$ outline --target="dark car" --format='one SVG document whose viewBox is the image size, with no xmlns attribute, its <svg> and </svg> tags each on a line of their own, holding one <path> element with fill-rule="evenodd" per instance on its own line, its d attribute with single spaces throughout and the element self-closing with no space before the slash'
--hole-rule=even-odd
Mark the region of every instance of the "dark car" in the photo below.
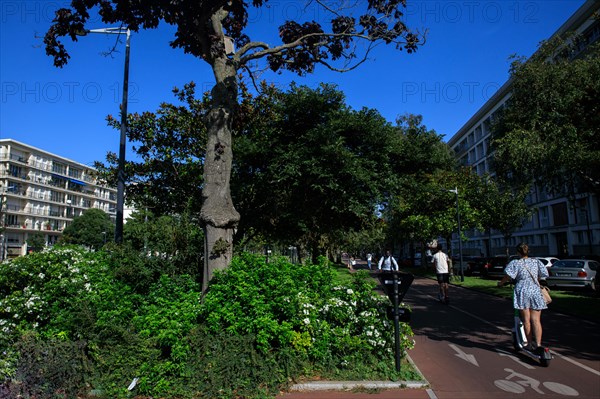
<svg viewBox="0 0 600 399">
<path fill-rule="evenodd" d="M 480 256 L 474 256 L 472 257 L 468 257 L 465 261 L 466 264 L 465 273 L 468 276 L 477 275 L 486 277 L 488 273 L 488 269 L 490 266 L 490 262 L 489 258 Z"/>
<path fill-rule="evenodd" d="M 504 271 L 509 262 L 515 259 L 518 259 L 519 257 L 515 255 L 505 256 L 507 255 L 497 255 L 489 259 L 489 264 L 487 270 L 487 277 L 494 278 L 500 278 L 504 276 Z"/>
</svg>

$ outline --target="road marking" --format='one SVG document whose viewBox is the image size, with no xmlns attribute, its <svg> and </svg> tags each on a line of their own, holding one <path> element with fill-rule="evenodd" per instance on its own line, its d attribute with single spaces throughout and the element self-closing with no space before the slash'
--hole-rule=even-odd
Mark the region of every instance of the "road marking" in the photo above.
<svg viewBox="0 0 600 399">
<path fill-rule="evenodd" d="M 451 308 L 467 315 L 474 318 L 479 321 L 495 328 L 505 333 L 510 335 L 512 331 L 511 329 L 504 327 L 500 327 L 471 313 L 452 305 L 447 305 Z M 557 352 L 557 351 L 553 349 L 549 351 L 556 355 L 564 360 L 573 364 L 574 365 L 594 374 L 600 376 L 600 371 L 596 370 L 581 363 L 575 360 L 569 358 Z M 417 289 L 413 290 L 427 297 L 437 300 L 435 297 Z"/>
<path fill-rule="evenodd" d="M 509 358 L 515 361 L 524 367 L 528 369 L 535 369 L 535 367 L 523 362 L 517 357 L 511 354 L 510 353 L 500 349 L 496 349 L 500 356 L 510 357 Z"/>
<path fill-rule="evenodd" d="M 426 390 L 426 391 L 430 399 L 438 399 L 433 390 L 429 389 Z"/>
<path fill-rule="evenodd" d="M 479 367 L 479 365 L 475 358 L 475 356 L 471 354 L 468 354 L 463 351 L 457 346 L 453 344 L 449 344 L 449 345 L 453 350 L 457 352 L 455 355 L 460 358 L 478 367 Z"/>
<path fill-rule="evenodd" d="M 577 366 L 596 375 L 600 376 L 600 371 L 596 370 L 581 363 L 575 360 L 569 358 L 563 355 L 556 351 L 556 350 L 552 349 L 550 352 L 568 362 L 572 363 L 572 364 Z"/>
</svg>

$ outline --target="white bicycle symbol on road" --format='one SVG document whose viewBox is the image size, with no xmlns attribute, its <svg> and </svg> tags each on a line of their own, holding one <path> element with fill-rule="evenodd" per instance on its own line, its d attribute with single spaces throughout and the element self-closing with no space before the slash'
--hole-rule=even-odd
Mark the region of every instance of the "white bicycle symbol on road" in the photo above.
<svg viewBox="0 0 600 399">
<path fill-rule="evenodd" d="M 545 394 L 540 388 L 540 385 L 549 390 L 555 393 L 567 396 L 577 396 L 580 394 L 576 390 L 566 385 L 554 382 L 541 382 L 535 379 L 516 372 L 509 368 L 505 368 L 504 370 L 510 373 L 505 379 L 495 380 L 494 383 L 497 387 L 507 392 L 518 394 L 525 393 L 527 388 L 530 388 L 540 394 Z"/>
</svg>

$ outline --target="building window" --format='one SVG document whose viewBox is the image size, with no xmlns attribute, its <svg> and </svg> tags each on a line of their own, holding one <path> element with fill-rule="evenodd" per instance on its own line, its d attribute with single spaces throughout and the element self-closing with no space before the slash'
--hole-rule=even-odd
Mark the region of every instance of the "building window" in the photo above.
<svg viewBox="0 0 600 399">
<path fill-rule="evenodd" d="M 10 214 L 5 216 L 6 218 L 6 226 L 16 226 L 19 224 L 17 215 L 12 215 Z"/>
<path fill-rule="evenodd" d="M 552 211 L 554 223 L 554 227 L 555 226 L 569 225 L 568 219 L 567 204 L 566 202 L 562 202 L 557 204 L 552 205 Z"/>
<path fill-rule="evenodd" d="M 21 177 L 22 169 L 20 166 L 12 165 L 10 165 L 9 170 L 10 175 L 14 177 Z"/>
<path fill-rule="evenodd" d="M 50 196 L 50 200 L 54 202 L 64 202 L 65 195 L 62 193 L 52 191 Z"/>
<path fill-rule="evenodd" d="M 68 175 L 71 177 L 78 179 L 80 179 L 82 171 L 78 169 L 70 167 L 69 170 Z"/>
<path fill-rule="evenodd" d="M 53 162 L 52 169 L 53 172 L 61 174 L 65 174 L 66 170 L 66 165 L 57 162 Z"/>
</svg>

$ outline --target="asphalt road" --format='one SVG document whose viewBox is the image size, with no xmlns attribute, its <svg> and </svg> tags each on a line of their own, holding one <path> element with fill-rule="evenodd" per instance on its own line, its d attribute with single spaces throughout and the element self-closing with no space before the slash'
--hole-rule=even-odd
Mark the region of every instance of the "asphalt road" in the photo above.
<svg viewBox="0 0 600 399">
<path fill-rule="evenodd" d="M 544 367 L 524 356 L 514 352 L 510 332 L 513 320 L 512 302 L 505 299 L 454 286 L 450 288 L 451 305 L 440 304 L 437 300 L 437 283 L 430 279 L 416 278 L 403 301 L 412 307 L 411 325 L 415 334 L 415 348 L 408 354 L 429 383 L 428 387 L 413 389 L 393 389 L 374 392 L 307 391 L 282 394 L 277 398 L 284 399 L 365 399 L 417 398 L 436 399 L 565 398 L 600 399 L 600 324 L 582 320 L 552 311 L 551 307 L 542 313 L 542 322 L 544 329 L 543 343 L 550 347 L 554 357 L 549 366 Z"/>
<path fill-rule="evenodd" d="M 514 352 L 510 332 L 513 320 L 512 301 L 458 287 L 451 287 L 451 305 L 444 305 L 437 302 L 437 283 L 429 279 L 420 278 L 415 280 L 404 301 L 413 307 L 412 327 L 415 334 L 416 348 L 410 352 L 410 356 L 431 385 L 432 392 L 438 399 L 484 398 L 558 398 L 571 397 L 600 399 L 600 325 L 554 312 L 550 309 L 543 312 L 542 321 L 544 330 L 543 343 L 550 347 L 554 358 L 548 367 L 543 367 L 529 358 Z"/>
</svg>

